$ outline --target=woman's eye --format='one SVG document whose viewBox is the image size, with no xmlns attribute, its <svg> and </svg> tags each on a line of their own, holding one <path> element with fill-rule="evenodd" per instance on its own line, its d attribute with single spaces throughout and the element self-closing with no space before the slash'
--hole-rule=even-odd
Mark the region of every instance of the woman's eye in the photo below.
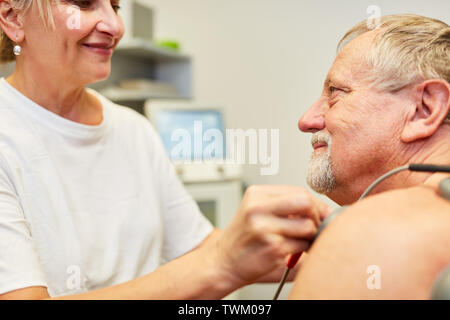
<svg viewBox="0 0 450 320">
<path fill-rule="evenodd" d="M 81 8 L 89 8 L 89 5 L 90 7 L 92 1 L 90 0 L 75 0 L 71 2 L 75 3 L 74 4 Z"/>
<path fill-rule="evenodd" d="M 85 9 L 89 8 L 92 4 L 93 1 L 91 0 L 72 0 L 71 2 L 79 7 L 83 9 Z M 121 8 L 118 4 L 111 4 L 114 11 L 117 13 Z"/>
</svg>

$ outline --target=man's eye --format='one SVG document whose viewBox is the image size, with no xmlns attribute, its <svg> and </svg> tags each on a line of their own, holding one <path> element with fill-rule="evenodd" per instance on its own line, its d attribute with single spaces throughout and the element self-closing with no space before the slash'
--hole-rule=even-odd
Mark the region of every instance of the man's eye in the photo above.
<svg viewBox="0 0 450 320">
<path fill-rule="evenodd" d="M 329 89 L 329 94 L 328 98 L 330 103 L 330 108 L 334 106 L 338 101 L 340 98 L 340 94 L 338 93 L 345 90 L 332 86 L 331 86 L 327 89 Z"/>
<path fill-rule="evenodd" d="M 330 93 L 333 93 L 337 91 L 343 91 L 341 89 L 331 86 L 329 88 Z"/>
</svg>

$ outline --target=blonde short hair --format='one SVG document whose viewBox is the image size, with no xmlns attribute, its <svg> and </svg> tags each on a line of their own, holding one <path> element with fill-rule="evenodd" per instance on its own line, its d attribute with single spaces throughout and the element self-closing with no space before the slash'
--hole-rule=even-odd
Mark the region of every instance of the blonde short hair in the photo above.
<svg viewBox="0 0 450 320">
<path fill-rule="evenodd" d="M 450 27 L 442 21 L 412 14 L 403 14 L 401 15 L 390 15 L 381 17 L 379 25 L 376 30 L 374 46 L 367 54 L 367 61 L 372 68 L 374 72 L 371 78 L 374 87 L 382 91 L 395 92 L 419 80 L 434 79 L 443 79 L 450 83 Z M 366 21 L 362 21 L 347 32 L 338 44 L 338 52 L 348 43 L 360 35 L 373 30 Z M 450 123 L 450 111 L 445 122 Z"/>
<path fill-rule="evenodd" d="M 33 4 L 37 5 L 39 12 L 41 18 L 45 26 L 50 26 L 54 27 L 54 23 L 50 1 L 55 1 L 59 4 L 59 0 L 10 0 L 11 7 L 16 10 L 20 12 L 26 13 Z M 9 38 L 0 27 L 0 64 L 2 64 L 10 62 L 15 61 L 15 56 L 13 52 L 14 41 Z"/>
</svg>

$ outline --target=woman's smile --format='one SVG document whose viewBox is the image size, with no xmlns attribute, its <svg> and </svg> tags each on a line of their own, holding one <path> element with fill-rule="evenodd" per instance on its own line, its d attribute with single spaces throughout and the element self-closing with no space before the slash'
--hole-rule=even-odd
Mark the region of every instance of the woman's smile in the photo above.
<svg viewBox="0 0 450 320">
<path fill-rule="evenodd" d="M 111 56 L 113 52 L 114 45 L 109 43 L 103 42 L 104 43 L 97 42 L 99 43 L 90 43 L 82 44 L 82 47 L 90 52 L 101 55 L 107 56 Z"/>
</svg>

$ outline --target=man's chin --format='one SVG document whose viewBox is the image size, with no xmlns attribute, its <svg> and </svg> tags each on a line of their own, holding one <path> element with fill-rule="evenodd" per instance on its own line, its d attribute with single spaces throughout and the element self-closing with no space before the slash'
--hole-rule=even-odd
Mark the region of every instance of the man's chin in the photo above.
<svg viewBox="0 0 450 320">
<path fill-rule="evenodd" d="M 326 156 L 316 157 L 313 155 L 310 162 L 308 169 L 307 178 L 307 182 L 310 187 L 316 192 L 322 194 L 326 194 L 331 192 L 335 189 L 336 185 L 336 181 L 333 172 L 330 159 Z"/>
<path fill-rule="evenodd" d="M 335 187 L 335 184 L 329 183 L 318 183 L 316 182 L 312 183 L 308 181 L 307 182 L 308 184 L 311 189 L 316 192 L 327 196 L 334 191 Z"/>
</svg>

